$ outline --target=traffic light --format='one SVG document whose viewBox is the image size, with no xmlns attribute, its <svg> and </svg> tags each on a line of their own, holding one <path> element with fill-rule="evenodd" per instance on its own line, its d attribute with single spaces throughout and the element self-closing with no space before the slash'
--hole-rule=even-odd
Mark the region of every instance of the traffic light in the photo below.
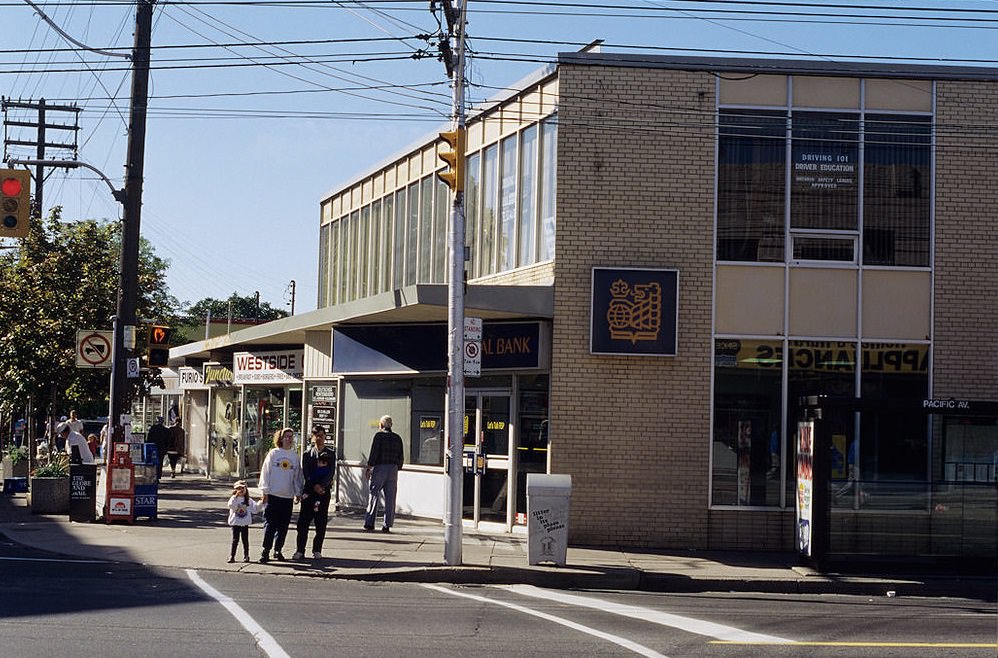
<svg viewBox="0 0 998 658">
<path fill-rule="evenodd" d="M 29 229 L 30 199 L 30 173 L 26 170 L 1 169 L 0 174 L 0 237 L 19 238 L 27 237 Z"/>
<path fill-rule="evenodd" d="M 169 355 L 169 346 L 172 340 L 173 329 L 166 326 L 154 325 L 149 327 L 147 344 L 148 348 L 148 366 L 163 367 L 168 365 Z"/>
<path fill-rule="evenodd" d="M 458 128 L 452 131 L 439 132 L 439 136 L 449 145 L 451 151 L 438 151 L 438 157 L 450 166 L 450 170 L 437 173 L 438 178 L 445 182 L 452 191 L 457 192 L 462 191 L 464 187 L 465 133 L 465 128 Z"/>
</svg>

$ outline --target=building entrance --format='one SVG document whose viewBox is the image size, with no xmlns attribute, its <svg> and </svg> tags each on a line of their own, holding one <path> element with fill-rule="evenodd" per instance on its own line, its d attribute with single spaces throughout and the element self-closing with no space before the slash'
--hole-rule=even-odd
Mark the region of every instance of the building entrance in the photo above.
<svg viewBox="0 0 998 658">
<path fill-rule="evenodd" d="M 481 521 L 501 523 L 508 526 L 511 522 L 509 499 L 509 478 L 511 470 L 510 438 L 511 432 L 511 396 L 509 390 L 493 391 L 481 391 L 469 390 L 466 394 L 464 421 L 464 465 L 463 518 L 474 521 L 476 525 Z"/>
</svg>

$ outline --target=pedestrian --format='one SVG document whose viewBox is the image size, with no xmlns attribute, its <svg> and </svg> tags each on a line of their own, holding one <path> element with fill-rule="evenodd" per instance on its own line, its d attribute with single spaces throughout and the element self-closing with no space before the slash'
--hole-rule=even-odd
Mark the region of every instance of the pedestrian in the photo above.
<svg viewBox="0 0 998 658">
<path fill-rule="evenodd" d="M 228 502 L 228 524 L 232 530 L 232 538 L 230 556 L 227 563 L 234 563 L 237 548 L 240 541 L 242 542 L 243 552 L 243 562 L 249 562 L 249 552 L 248 531 L 252 521 L 252 515 L 261 512 L 262 504 L 249 496 L 247 485 L 242 479 L 234 483 L 232 495 Z"/>
<path fill-rule="evenodd" d="M 69 417 L 66 421 L 69 425 L 72 431 L 82 434 L 84 430 L 84 425 L 82 421 L 78 419 L 76 410 L 70 410 Z"/>
<path fill-rule="evenodd" d="M 303 478 L 305 483 L 302 492 L 297 527 L 297 549 L 293 557 L 296 561 L 304 558 L 309 529 L 314 520 L 315 534 L 312 544 L 312 559 L 320 559 L 328 520 L 328 513 L 331 497 L 331 486 L 335 468 L 335 451 L 327 445 L 325 431 L 320 425 L 312 429 L 313 446 L 303 454 L 301 461 Z"/>
<path fill-rule="evenodd" d="M 388 533 L 394 522 L 398 472 L 402 467 L 404 459 L 404 450 L 402 438 L 391 429 L 393 421 L 391 416 L 385 415 L 380 420 L 380 431 L 374 435 L 364 475 L 369 479 L 369 495 L 364 526 L 365 531 L 373 531 L 377 514 L 379 499 L 383 491 L 384 497 L 384 520 L 381 531 Z"/>
<path fill-rule="evenodd" d="M 156 471 L 157 481 L 161 480 L 162 472 L 162 465 L 166 455 L 167 447 L 170 441 L 170 432 L 163 424 L 163 416 L 157 416 L 153 425 L 149 428 L 146 439 L 148 443 L 153 443 L 156 447 L 157 454 L 156 463 Z"/>
<path fill-rule="evenodd" d="M 264 514 L 264 534 L 260 563 L 270 562 L 270 552 L 273 547 L 273 560 L 285 560 L 282 550 L 290 523 L 294 503 L 298 500 L 304 484 L 299 457 L 293 449 L 295 431 L 287 427 L 276 432 L 274 438 L 275 447 L 268 452 L 261 468 L 259 484 L 262 494 L 262 502 L 266 507 Z"/>
<path fill-rule="evenodd" d="M 97 435 L 93 433 L 89 433 L 86 438 L 87 445 L 95 459 L 98 457 L 100 444 Z"/>
<path fill-rule="evenodd" d="M 64 423 L 60 425 L 58 430 L 59 436 L 64 443 L 67 452 L 71 455 L 70 459 L 71 463 L 78 463 L 94 464 L 94 457 L 88 446 L 87 439 L 81 434 L 71 429 L 68 423 Z"/>
<path fill-rule="evenodd" d="M 179 422 L 175 422 L 169 429 L 170 437 L 167 447 L 167 456 L 169 460 L 171 471 L 171 478 L 176 477 L 176 469 L 178 462 L 185 453 L 186 447 L 186 435 L 182 426 Z M 184 468 L 181 467 L 181 473 Z"/>
</svg>

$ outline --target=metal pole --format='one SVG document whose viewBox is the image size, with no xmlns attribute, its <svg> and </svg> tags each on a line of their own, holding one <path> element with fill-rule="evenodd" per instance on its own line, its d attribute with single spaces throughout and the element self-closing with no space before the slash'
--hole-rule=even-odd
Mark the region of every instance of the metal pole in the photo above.
<svg viewBox="0 0 998 658">
<path fill-rule="evenodd" d="M 445 524 L 445 562 L 452 567 L 462 565 L 463 462 L 464 392 L 464 285 L 465 235 L 462 185 L 456 185 L 449 226 L 448 337 L 449 360 L 448 381 L 448 469 L 449 485 L 447 491 Z M 458 40 L 453 90 L 453 111 L 455 128 L 462 131 L 465 126 L 463 91 L 464 71 L 464 32 L 466 0 L 457 0 L 456 36 Z M 458 156 L 464 158 L 464 152 Z"/>
<path fill-rule="evenodd" d="M 114 356 L 112 362 L 109 427 L 114 440 L 120 441 L 124 439 L 121 415 L 128 411 L 128 388 L 126 362 L 133 348 L 126 348 L 124 341 L 125 327 L 135 327 L 136 319 L 138 261 L 147 110 L 152 18 L 155 0 L 137 0 L 135 37 L 133 52 L 133 68 L 122 225 L 119 279 L 119 293 L 114 331 Z"/>
<path fill-rule="evenodd" d="M 38 107 L 38 142 L 36 146 L 36 156 L 40 163 L 36 165 L 35 182 L 35 205 L 38 218 L 44 218 L 43 210 L 44 168 L 42 164 L 45 158 L 45 148 L 46 136 L 45 131 L 46 125 L 45 99 L 41 97 Z"/>
</svg>

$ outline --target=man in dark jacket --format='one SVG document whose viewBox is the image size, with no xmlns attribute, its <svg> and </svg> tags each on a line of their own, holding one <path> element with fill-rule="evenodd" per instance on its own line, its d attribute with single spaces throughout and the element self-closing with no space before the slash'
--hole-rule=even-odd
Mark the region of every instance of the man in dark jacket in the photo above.
<svg viewBox="0 0 998 658">
<path fill-rule="evenodd" d="M 157 459 L 156 468 L 157 480 L 161 479 L 162 473 L 162 466 L 167 450 L 171 438 L 169 429 L 163 426 L 163 416 L 157 416 L 155 422 L 149 429 L 147 434 L 146 441 L 155 445 L 157 450 Z"/>
<path fill-rule="evenodd" d="M 394 522 L 398 472 L 402 467 L 404 459 L 404 448 L 402 438 L 391 430 L 393 421 L 391 416 L 385 415 L 380 420 L 381 431 L 377 432 L 373 438 L 365 474 L 369 479 L 369 496 L 364 527 L 365 531 L 373 531 L 381 492 L 384 491 L 384 521 L 381 531 L 388 533 Z"/>
<path fill-rule="evenodd" d="M 303 454 L 301 463 L 304 482 L 297 525 L 297 548 L 293 558 L 297 560 L 304 558 L 309 529 L 314 520 L 315 534 L 312 544 L 312 559 L 320 559 L 328 520 L 328 511 L 330 503 L 332 479 L 335 472 L 336 455 L 333 449 L 326 445 L 325 431 L 320 425 L 312 429 L 313 446 Z"/>
</svg>

